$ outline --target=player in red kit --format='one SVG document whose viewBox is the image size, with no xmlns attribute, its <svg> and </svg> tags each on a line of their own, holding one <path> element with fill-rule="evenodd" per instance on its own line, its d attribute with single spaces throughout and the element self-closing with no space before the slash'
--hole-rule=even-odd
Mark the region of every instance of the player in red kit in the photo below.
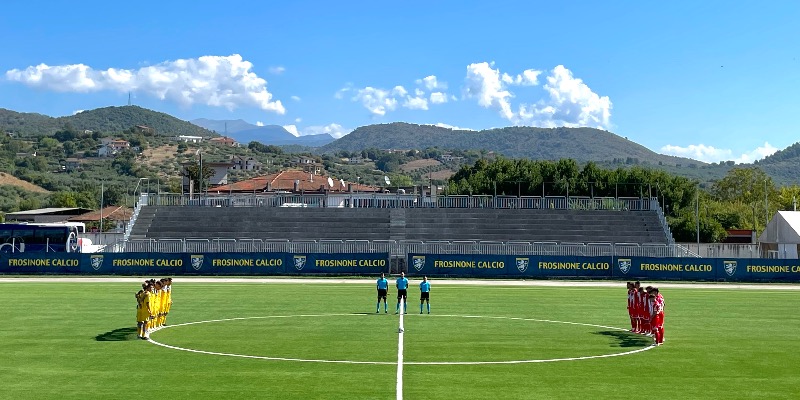
<svg viewBox="0 0 800 400">
<path fill-rule="evenodd" d="M 635 296 L 634 284 L 631 282 L 627 282 L 627 292 L 628 296 L 627 307 L 631 325 L 631 329 L 630 332 L 635 332 L 636 328 L 636 322 L 634 312 L 634 294 Z"/>
<path fill-rule="evenodd" d="M 642 333 L 648 336 L 653 336 L 652 329 L 653 307 L 653 301 L 650 297 L 653 288 L 651 286 L 647 286 L 644 291 L 643 303 L 643 322 Z"/>
<path fill-rule="evenodd" d="M 656 343 L 656 345 L 660 345 L 664 343 L 664 299 L 657 288 L 654 288 L 653 291 L 654 314 L 653 321 L 653 332 Z"/>
<path fill-rule="evenodd" d="M 645 333 L 644 327 L 645 329 L 646 307 L 646 295 L 645 291 L 643 287 L 639 287 L 635 295 L 635 310 L 637 325 L 636 333 Z"/>
</svg>

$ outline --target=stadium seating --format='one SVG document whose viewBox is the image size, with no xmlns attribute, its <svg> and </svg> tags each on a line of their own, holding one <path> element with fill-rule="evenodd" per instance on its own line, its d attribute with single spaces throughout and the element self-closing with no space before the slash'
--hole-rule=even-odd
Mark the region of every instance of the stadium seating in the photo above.
<svg viewBox="0 0 800 400">
<path fill-rule="evenodd" d="M 347 240 L 473 240 L 496 241 L 548 241 L 566 243 L 669 243 L 668 239 L 655 211 L 615 211 L 536 209 L 474 209 L 438 208 L 380 209 L 248 207 L 209 207 L 143 206 L 132 231 L 130 239 L 221 238 L 312 240 L 334 239 Z"/>
</svg>

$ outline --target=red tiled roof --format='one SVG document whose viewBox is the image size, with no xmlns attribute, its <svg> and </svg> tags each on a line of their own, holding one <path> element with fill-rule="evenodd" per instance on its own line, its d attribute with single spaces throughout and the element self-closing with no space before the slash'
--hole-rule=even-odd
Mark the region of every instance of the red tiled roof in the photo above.
<svg viewBox="0 0 800 400">
<path fill-rule="evenodd" d="M 107 220 L 124 221 L 130 220 L 133 213 L 133 210 L 129 208 L 121 206 L 109 206 L 102 209 L 102 218 Z M 68 221 L 77 222 L 84 222 L 99 221 L 101 213 L 101 210 L 96 210 L 68 219 Z"/>
<path fill-rule="evenodd" d="M 328 183 L 328 176 L 322 175 L 315 175 L 299 170 L 285 170 L 280 172 L 214 188 L 213 190 L 220 193 L 229 192 L 265 192 L 269 187 L 273 191 L 295 191 L 295 181 L 298 181 L 297 191 L 318 192 L 327 190 L 337 192 L 344 192 L 348 190 L 348 182 L 344 182 L 344 186 L 339 179 L 332 179 L 333 183 L 332 188 Z M 382 189 L 371 186 L 351 183 L 354 191 L 367 192 L 377 192 Z"/>
</svg>

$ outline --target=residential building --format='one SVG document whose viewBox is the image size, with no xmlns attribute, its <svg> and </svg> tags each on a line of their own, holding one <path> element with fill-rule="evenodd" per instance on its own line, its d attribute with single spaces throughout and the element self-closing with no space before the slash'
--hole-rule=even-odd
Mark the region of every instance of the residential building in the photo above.
<svg viewBox="0 0 800 400">
<path fill-rule="evenodd" d="M 262 170 L 263 164 L 252 157 L 244 157 L 236 155 L 231 157 L 231 162 L 233 163 L 232 170 L 249 171 L 257 171 Z"/>
<path fill-rule="evenodd" d="M 208 141 L 215 144 L 232 147 L 240 147 L 240 144 L 234 140 L 235 139 L 228 137 L 224 136 L 222 137 L 217 137 L 209 139 Z"/>
<path fill-rule="evenodd" d="M 381 192 L 381 188 L 345 181 L 341 179 L 337 180 L 323 175 L 315 175 L 303 170 L 291 169 L 234 183 L 213 188 L 214 193 L 272 193 L 281 192 L 302 193 L 351 192 Z"/>
<path fill-rule="evenodd" d="M 128 149 L 131 147 L 129 142 L 125 140 L 119 139 L 111 139 L 105 138 L 101 140 L 101 146 L 97 153 L 101 157 L 111 157 L 115 156 L 121 152 Z"/>
</svg>

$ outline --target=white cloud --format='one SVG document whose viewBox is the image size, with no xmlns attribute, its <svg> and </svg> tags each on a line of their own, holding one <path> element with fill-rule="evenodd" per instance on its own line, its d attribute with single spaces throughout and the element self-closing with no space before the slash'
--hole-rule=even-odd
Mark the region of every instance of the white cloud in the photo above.
<svg viewBox="0 0 800 400">
<path fill-rule="evenodd" d="M 302 122 L 302 118 L 299 117 L 295 119 L 295 122 L 298 123 Z"/>
<path fill-rule="evenodd" d="M 265 125 L 262 121 L 256 121 L 256 126 L 261 127 Z"/>
<path fill-rule="evenodd" d="M 111 68 L 104 70 L 97 70 L 82 64 L 51 66 L 41 64 L 23 69 L 13 69 L 4 73 L 7 79 L 33 87 L 62 92 L 73 92 L 84 93 L 108 90 L 122 92 L 134 91 L 177 103 L 183 106 L 190 106 L 196 103 L 217 107 L 224 107 L 232 110 L 238 107 L 254 106 L 267 111 L 284 114 L 285 109 L 280 100 L 273 100 L 273 94 L 267 90 L 267 81 L 252 72 L 252 63 L 243 59 L 239 54 L 227 56 L 204 56 L 193 59 L 180 59 L 132 70 Z"/>
<path fill-rule="evenodd" d="M 449 129 L 454 130 L 456 130 L 475 131 L 474 129 L 468 128 L 464 128 L 451 125 L 443 123 L 440 122 L 432 125 L 435 126 Z"/>
<path fill-rule="evenodd" d="M 737 156 L 729 149 L 716 148 L 702 144 L 696 145 L 689 145 L 685 147 L 670 145 L 663 146 L 660 151 L 665 154 L 690 158 L 706 162 L 733 161 L 737 163 L 752 163 L 753 161 L 762 159 L 776 152 L 778 149 L 766 142 L 761 146 L 756 149 L 742 153 Z"/>
<path fill-rule="evenodd" d="M 538 85 L 538 76 L 543 72 L 537 70 L 530 69 L 523 71 L 523 73 L 512 77 L 512 76 L 506 73 L 503 73 L 501 78 L 503 82 L 510 85 L 529 86 L 534 86 Z"/>
<path fill-rule="evenodd" d="M 73 114 L 71 115 L 76 115 L 80 113 L 86 111 L 82 109 L 78 109 L 78 110 L 73 111 Z"/>
<path fill-rule="evenodd" d="M 285 125 L 282 127 L 295 136 L 300 136 L 324 134 L 329 134 L 335 138 L 339 138 L 349 133 L 350 132 L 338 124 L 332 123 L 327 125 L 309 126 L 301 130 L 295 125 Z"/>
<path fill-rule="evenodd" d="M 466 96 L 470 98 L 477 98 L 479 105 L 485 108 L 490 108 L 498 110 L 503 118 L 510 120 L 514 118 L 515 114 L 511 109 L 510 100 L 513 96 L 511 92 L 507 91 L 504 84 L 501 79 L 499 70 L 495 70 L 492 63 L 483 62 L 481 63 L 474 63 L 467 66 L 466 86 L 465 88 Z"/>
<path fill-rule="evenodd" d="M 357 90 L 353 100 L 360 101 L 365 108 L 372 114 L 376 116 L 384 116 L 386 112 L 395 110 L 397 106 L 397 100 L 392 96 L 392 92 L 385 90 L 369 87 Z"/>
<path fill-rule="evenodd" d="M 431 75 L 422 79 L 418 79 L 414 82 L 418 85 L 423 86 L 429 91 L 432 91 L 438 89 L 444 90 L 447 89 L 447 84 L 444 82 L 439 82 L 436 76 Z"/>
<path fill-rule="evenodd" d="M 468 65 L 465 87 L 465 97 L 475 98 L 481 107 L 497 110 L 502 117 L 518 125 L 529 125 L 547 127 L 561 126 L 574 127 L 591 127 L 603 129 L 609 129 L 612 104 L 607 96 L 602 97 L 595 93 L 580 79 L 574 77 L 571 71 L 561 65 L 554 68 L 546 78 L 546 82 L 542 87 L 548 96 L 530 104 L 520 103 L 517 112 L 513 111 L 511 100 L 516 96 L 508 88 L 512 86 L 538 86 L 538 76 L 543 72 L 530 68 L 517 75 L 511 75 L 494 68 L 494 63 L 483 62 Z"/>
<path fill-rule="evenodd" d="M 412 97 L 408 96 L 402 106 L 412 110 L 428 110 L 428 100 L 423 97 Z"/>
<path fill-rule="evenodd" d="M 430 95 L 430 99 L 429 99 L 432 104 L 439 104 L 446 103 L 448 100 L 446 93 L 438 92 L 432 92 Z"/>
<path fill-rule="evenodd" d="M 275 67 L 271 67 L 268 69 L 269 73 L 276 75 L 279 75 L 286 71 L 285 67 L 281 66 L 273 66 Z"/>
<path fill-rule="evenodd" d="M 335 138 L 339 138 L 349 133 L 349 130 L 345 129 L 339 124 L 331 123 L 331 124 L 320 126 L 309 126 L 303 130 L 303 135 L 328 134 Z"/>
<path fill-rule="evenodd" d="M 347 93 L 353 92 L 354 96 L 350 100 L 359 102 L 374 116 L 383 117 L 389 112 L 394 111 L 399 107 L 415 110 L 429 110 L 429 104 L 439 104 L 447 102 L 448 94 L 442 91 L 448 87 L 445 82 L 440 82 L 432 75 L 415 81 L 416 84 L 421 86 L 413 90 L 413 94 L 403 86 L 399 85 L 395 86 L 391 89 L 385 89 L 368 86 L 362 89 L 354 89 L 349 83 L 343 88 L 337 91 L 333 96 L 338 99 L 343 99 Z M 430 90 L 439 89 L 441 90 L 429 94 L 425 89 Z"/>
<path fill-rule="evenodd" d="M 293 101 L 300 102 L 301 100 L 302 99 L 298 96 L 292 96 L 290 97 Z"/>
<path fill-rule="evenodd" d="M 284 125 L 283 128 L 293 135 L 297 137 L 301 135 L 300 134 L 296 126 L 297 125 Z"/>
<path fill-rule="evenodd" d="M 348 83 L 345 87 L 339 90 L 334 94 L 334 98 L 338 99 L 342 99 L 344 98 L 344 94 L 352 90 L 352 84 Z"/>
</svg>

